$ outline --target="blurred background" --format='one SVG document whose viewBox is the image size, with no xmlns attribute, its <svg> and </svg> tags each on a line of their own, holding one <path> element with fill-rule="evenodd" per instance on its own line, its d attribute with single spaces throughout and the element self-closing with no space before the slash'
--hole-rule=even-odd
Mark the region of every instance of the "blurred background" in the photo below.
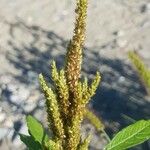
<svg viewBox="0 0 150 150">
<path fill-rule="evenodd" d="M 38 74 L 42 72 L 46 76 L 48 81 L 50 80 L 50 61 L 55 60 L 59 68 L 63 66 L 67 43 L 72 36 L 74 21 L 75 0 L 41 0 L 0 0 L 0 150 L 23 150 L 24 146 L 19 139 L 18 132 L 26 134 L 27 130 L 25 122 L 25 116 L 29 114 L 33 115 L 41 121 L 46 128 L 46 119 L 43 96 L 39 88 L 38 78 Z M 137 120 L 150 118 L 150 99 L 142 82 L 127 55 L 127 52 L 133 50 L 137 51 L 144 63 L 150 68 L 150 0 L 89 0 L 87 27 L 87 36 L 84 49 L 84 57 L 82 73 L 92 79 L 97 70 L 101 72 L 102 81 L 98 89 L 89 106 L 104 123 L 107 132 L 111 137 L 121 129 Z M 91 150 L 101 150 L 106 143 L 106 139 L 97 133 L 94 128 L 89 122 L 84 122 L 82 132 L 92 131 L 94 135 L 90 147 Z M 132 149 L 137 150 L 150 150 L 150 145 L 148 142 Z"/>
</svg>

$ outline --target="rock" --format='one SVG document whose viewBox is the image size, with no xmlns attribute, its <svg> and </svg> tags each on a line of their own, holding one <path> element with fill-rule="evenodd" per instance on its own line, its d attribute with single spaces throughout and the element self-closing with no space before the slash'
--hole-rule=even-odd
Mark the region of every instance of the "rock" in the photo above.
<svg viewBox="0 0 150 150">
<path fill-rule="evenodd" d="M 6 117 L 8 118 L 4 121 L 3 125 L 8 128 L 13 128 L 13 122 L 12 117 Z"/>
<path fill-rule="evenodd" d="M 35 109 L 37 107 L 39 98 L 40 96 L 39 91 L 33 90 L 33 91 L 25 102 L 22 106 L 22 107 L 26 113 L 28 113 Z"/>
<path fill-rule="evenodd" d="M 125 82 L 125 77 L 121 76 L 120 76 L 118 80 L 118 82 L 122 83 Z"/>
<path fill-rule="evenodd" d="M 97 132 L 94 126 L 89 123 L 85 123 L 87 124 L 83 124 L 82 129 L 82 137 L 83 139 L 87 137 L 88 134 L 89 136 L 89 132 L 92 136 L 92 138 L 90 144 L 90 148 L 88 149 L 93 150 L 98 150 L 96 149 L 100 150 L 104 150 L 103 149 L 107 142 L 106 138 L 103 136 L 102 135 L 102 134 L 97 133 Z"/>
<path fill-rule="evenodd" d="M 150 12 L 150 3 L 148 3 L 147 6 L 148 11 Z"/>
<path fill-rule="evenodd" d="M 6 138 L 5 140 L 4 138 L 2 142 L 1 140 L 0 149 L 3 150 L 10 150 L 10 147 L 13 148 L 10 146 L 12 142 Z"/>
<path fill-rule="evenodd" d="M 23 106 L 24 111 L 27 113 L 31 112 L 32 111 L 36 108 L 37 104 L 38 103 L 33 102 L 31 103 L 27 103 L 24 105 Z"/>
<path fill-rule="evenodd" d="M 105 138 L 103 136 L 103 138 L 97 135 L 94 135 L 91 141 L 90 146 L 94 148 L 92 149 L 99 150 L 103 150 L 105 145 L 106 145 L 107 142 Z"/>
<path fill-rule="evenodd" d="M 143 4 L 140 8 L 140 12 L 143 13 L 144 13 L 148 12 L 149 14 L 150 10 L 150 3 L 145 4 L 147 3 Z"/>
<path fill-rule="evenodd" d="M 117 45 L 121 48 L 125 47 L 127 44 L 128 43 L 127 40 L 123 39 L 117 39 Z"/>
<path fill-rule="evenodd" d="M 113 36 L 114 35 L 118 37 L 121 37 L 125 35 L 125 34 L 123 30 L 121 30 L 113 32 Z"/>
<path fill-rule="evenodd" d="M 6 114 L 2 112 L 0 112 L 0 123 L 4 121 L 6 118 Z"/>
<path fill-rule="evenodd" d="M 21 127 L 20 131 L 18 132 L 22 134 L 28 135 L 28 129 L 26 123 L 24 123 Z"/>
<path fill-rule="evenodd" d="M 147 6 L 148 5 L 144 4 L 140 7 L 140 12 L 143 13 L 145 13 L 147 10 Z"/>
<path fill-rule="evenodd" d="M 20 85 L 17 83 L 10 83 L 9 85 L 8 83 L 6 87 L 3 91 L 4 95 L 6 98 L 6 100 L 9 100 L 13 103 L 20 104 L 27 99 L 30 93 L 30 91 L 25 86 L 21 85 Z"/>
<path fill-rule="evenodd" d="M 0 100 L 0 104 L 6 111 L 0 110 L 0 123 L 3 127 L 12 129 L 9 138 L 12 146 L 11 149 L 22 150 L 22 148 L 16 148 L 20 141 L 16 135 L 12 143 L 11 139 L 14 133 L 13 126 L 17 120 L 22 120 L 25 112 L 30 113 L 32 110 L 32 114 L 41 121 L 46 120 L 45 107 L 44 109 L 45 102 L 41 96 L 34 91 L 39 88 L 38 79 L 38 73 L 43 72 L 47 77 L 49 70 L 49 62 L 53 59 L 58 60 L 58 68 L 63 66 L 62 60 L 65 54 L 68 41 L 71 37 L 73 28 L 74 15 L 74 2 L 69 0 L 64 1 L 56 0 L 34 1 L 26 0 L 18 1 L 2 0 L 0 7 L 0 27 L 4 30 L 0 30 L 0 83 L 0 92 L 1 96 Z M 84 59 L 85 59 L 84 72 L 90 79 L 94 77 L 97 70 L 101 67 L 102 81 L 100 91 L 106 100 L 100 108 L 106 107 L 106 113 L 108 108 L 110 112 L 112 107 L 107 107 L 107 98 L 111 99 L 119 98 L 121 103 L 124 98 L 124 94 L 132 88 L 139 89 L 137 84 L 131 79 L 134 75 L 128 75 L 130 70 L 128 67 L 126 71 L 124 71 L 124 61 L 121 56 L 128 58 L 127 57 L 124 52 L 125 49 L 140 49 L 144 60 L 147 59 L 147 63 L 149 64 L 150 44 L 149 39 L 150 15 L 150 4 L 149 0 L 141 0 L 137 1 L 125 0 L 112 0 L 108 1 L 96 0 L 90 2 L 88 13 L 88 20 L 87 39 L 85 45 L 86 49 Z M 101 148 L 101 143 L 103 146 L 103 138 L 99 137 L 94 131 L 92 150 L 96 149 L 95 147 Z M 26 126 L 23 121 L 18 132 L 26 132 Z M 135 96 L 138 90 L 131 90 L 130 93 L 133 91 L 134 95 L 128 95 L 132 97 Z M 110 125 L 111 129 L 118 129 L 118 125 Z M 145 116 L 144 110 L 149 109 L 145 108 L 139 112 L 141 112 L 141 116 Z M 105 115 L 105 109 L 102 115 L 107 118 L 109 113 Z M 102 57 L 96 56 L 99 52 L 103 55 Z M 96 99 L 101 98 L 103 99 L 100 94 Z M 4 150 L 7 149 L 0 146 L 0 149 Z M 85 133 L 90 132 L 89 127 Z M 136 98 L 141 100 L 141 96 Z M 122 62 L 115 61 L 119 59 Z M 117 91 L 121 89 L 121 92 Z M 140 44 L 142 48 L 139 47 Z M 111 113 L 109 117 L 111 118 Z"/>
<path fill-rule="evenodd" d="M 0 140 L 2 140 L 6 135 L 7 137 L 8 132 L 9 134 L 9 129 L 7 128 L 0 128 Z"/>
<path fill-rule="evenodd" d="M 16 138 L 12 141 L 13 146 L 18 147 L 19 147 L 23 144 L 22 141 L 21 141 L 19 136 L 17 134 Z"/>
<path fill-rule="evenodd" d="M 37 86 L 39 82 L 38 81 L 38 74 L 37 73 L 32 71 L 28 71 L 27 74 L 27 80 L 29 83 L 35 85 L 33 86 Z"/>
<path fill-rule="evenodd" d="M 0 76 L 1 83 L 2 85 L 10 83 L 12 79 L 12 77 L 11 77 L 8 75 L 9 76 L 3 75 Z"/>
</svg>

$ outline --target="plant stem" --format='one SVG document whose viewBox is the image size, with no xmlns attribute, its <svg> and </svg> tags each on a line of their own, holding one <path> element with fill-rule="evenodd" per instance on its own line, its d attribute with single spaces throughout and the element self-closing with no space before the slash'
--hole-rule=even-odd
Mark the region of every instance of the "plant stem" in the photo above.
<svg viewBox="0 0 150 150">
<path fill-rule="evenodd" d="M 105 130 L 102 130 L 103 135 L 105 136 L 108 142 L 112 141 L 111 140 L 107 133 L 106 134 Z"/>
</svg>

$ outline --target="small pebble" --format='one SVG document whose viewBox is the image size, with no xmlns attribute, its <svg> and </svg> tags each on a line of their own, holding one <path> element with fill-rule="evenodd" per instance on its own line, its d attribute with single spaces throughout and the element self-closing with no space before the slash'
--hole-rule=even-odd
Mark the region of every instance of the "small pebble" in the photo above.
<svg viewBox="0 0 150 150">
<path fill-rule="evenodd" d="M 9 133 L 9 129 L 7 128 L 0 128 L 0 140 L 1 140 Z"/>
<path fill-rule="evenodd" d="M 6 114 L 4 113 L 0 113 L 0 122 L 3 122 L 6 118 Z"/>
</svg>

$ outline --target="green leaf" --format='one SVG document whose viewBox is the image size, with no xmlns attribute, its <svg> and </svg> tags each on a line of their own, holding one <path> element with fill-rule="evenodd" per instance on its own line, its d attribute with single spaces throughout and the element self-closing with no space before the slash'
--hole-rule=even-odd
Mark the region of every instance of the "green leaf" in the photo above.
<svg viewBox="0 0 150 150">
<path fill-rule="evenodd" d="M 42 150 L 40 143 L 34 140 L 33 137 L 22 134 L 19 134 L 21 141 L 27 146 L 29 150 L 36 150 L 34 149 L 38 150 Z"/>
<path fill-rule="evenodd" d="M 42 144 L 45 139 L 47 139 L 47 136 L 44 131 L 43 127 L 40 122 L 39 122 L 34 118 L 31 116 L 27 116 L 27 118 L 26 119 L 29 132 L 29 134 L 33 136 L 35 139 L 37 141 Z"/>
<path fill-rule="evenodd" d="M 129 126 L 124 129 L 118 133 L 106 147 L 105 150 L 124 150 L 126 149 L 142 143 L 147 140 L 150 139 L 150 120 L 146 121 L 144 120 L 143 120 L 136 122 L 136 123 Z"/>
</svg>

